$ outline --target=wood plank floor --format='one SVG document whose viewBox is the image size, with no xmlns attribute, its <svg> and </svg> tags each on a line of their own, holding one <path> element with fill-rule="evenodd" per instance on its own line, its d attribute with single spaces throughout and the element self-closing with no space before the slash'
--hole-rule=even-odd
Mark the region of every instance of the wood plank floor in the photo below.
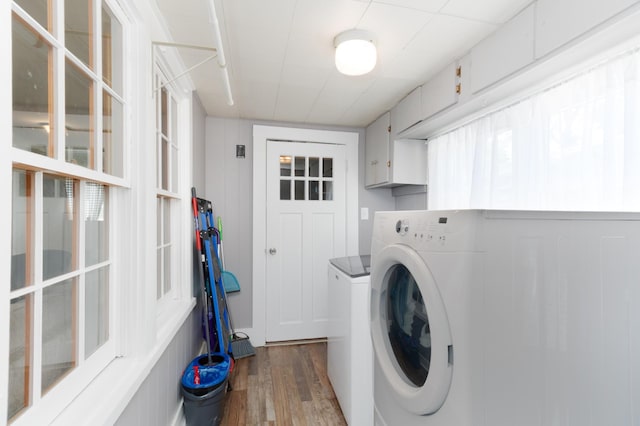
<svg viewBox="0 0 640 426">
<path fill-rule="evenodd" d="M 347 425 L 327 375 L 326 362 L 327 346 L 325 342 L 282 346 L 256 347 L 256 355 L 239 359 L 231 376 L 232 391 L 228 393 L 222 422 L 222 426 L 243 425 L 323 425 L 332 426 Z"/>
</svg>

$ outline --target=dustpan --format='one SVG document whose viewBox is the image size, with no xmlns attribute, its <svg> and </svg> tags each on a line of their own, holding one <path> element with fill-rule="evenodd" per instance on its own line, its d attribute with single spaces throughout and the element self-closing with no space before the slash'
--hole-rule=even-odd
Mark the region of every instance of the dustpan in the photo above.
<svg viewBox="0 0 640 426">
<path fill-rule="evenodd" d="M 221 217 L 217 217 L 217 222 L 219 237 L 218 243 L 219 247 L 219 257 L 222 268 L 222 280 L 224 288 L 226 293 L 236 292 L 240 292 L 240 286 L 238 281 L 234 274 L 230 272 L 225 270 L 223 243 L 222 222 Z"/>
<path fill-rule="evenodd" d="M 226 293 L 236 292 L 240 292 L 240 286 L 238 281 L 234 274 L 228 271 L 222 271 L 221 275 L 224 288 Z"/>
</svg>

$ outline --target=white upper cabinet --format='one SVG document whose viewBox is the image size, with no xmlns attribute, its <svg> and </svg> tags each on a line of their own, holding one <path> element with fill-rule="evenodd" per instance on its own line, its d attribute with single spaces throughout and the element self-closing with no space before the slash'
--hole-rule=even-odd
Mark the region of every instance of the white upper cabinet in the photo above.
<svg viewBox="0 0 640 426">
<path fill-rule="evenodd" d="M 365 185 L 370 186 L 388 182 L 389 180 L 389 169 L 388 165 L 389 159 L 390 123 L 390 114 L 388 111 L 372 123 L 366 128 L 365 153 Z"/>
<path fill-rule="evenodd" d="M 532 63 L 534 59 L 534 5 L 532 4 L 488 37 L 479 43 L 471 50 L 470 59 L 470 93 L 475 93 L 497 82 Z"/>
<path fill-rule="evenodd" d="M 459 86 L 462 69 L 458 73 L 458 63 L 452 63 L 446 67 L 435 76 L 422 86 L 421 99 L 421 104 L 422 118 L 426 119 L 443 110 L 455 104 L 458 100 L 460 86 Z"/>
<path fill-rule="evenodd" d="M 409 184 L 414 185 L 427 185 L 427 147 L 424 140 L 402 139 L 391 139 L 391 115 L 388 111 L 368 126 L 366 130 L 365 153 L 365 187 L 390 187 Z"/>
<path fill-rule="evenodd" d="M 415 89 L 399 102 L 391 111 L 391 138 L 395 139 L 398 134 L 417 123 L 423 118 L 421 114 L 421 86 Z"/>
<path fill-rule="evenodd" d="M 540 58 L 583 34 L 620 12 L 638 2 L 638 0 L 617 0 L 595 1 L 573 0 L 538 0 L 536 5 L 535 48 L 535 57 Z"/>
</svg>

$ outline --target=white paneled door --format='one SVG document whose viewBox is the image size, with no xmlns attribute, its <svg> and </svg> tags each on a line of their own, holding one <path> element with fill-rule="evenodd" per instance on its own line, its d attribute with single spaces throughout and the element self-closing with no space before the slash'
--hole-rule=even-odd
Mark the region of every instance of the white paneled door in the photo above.
<svg viewBox="0 0 640 426">
<path fill-rule="evenodd" d="M 344 256 L 346 252 L 346 163 L 345 146 L 332 144 L 276 141 L 268 140 L 267 145 L 267 225 L 266 236 L 267 248 L 266 277 L 266 341 L 280 341 L 326 337 L 329 298 L 326 268 L 330 258 Z"/>
</svg>

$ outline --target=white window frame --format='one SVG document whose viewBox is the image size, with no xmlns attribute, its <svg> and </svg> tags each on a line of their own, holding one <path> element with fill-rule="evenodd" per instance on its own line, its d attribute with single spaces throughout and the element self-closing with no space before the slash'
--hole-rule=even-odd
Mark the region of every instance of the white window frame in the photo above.
<svg viewBox="0 0 640 426">
<path fill-rule="evenodd" d="M 14 12 L 33 27 L 54 47 L 53 77 L 57 88 L 53 101 L 55 127 L 57 131 L 53 158 L 39 155 L 6 144 L 7 155 L 2 156 L 8 162 L 2 164 L 2 171 L 8 170 L 9 175 L 6 181 L 10 182 L 14 166 L 19 169 L 27 168 L 34 171 L 35 190 L 33 195 L 34 223 L 34 256 L 41 256 L 43 230 L 42 219 L 42 174 L 51 174 L 70 177 L 79 182 L 79 214 L 77 218 L 78 265 L 75 270 L 61 277 L 68 278 L 77 278 L 77 307 L 76 366 L 45 394 L 41 395 L 40 385 L 42 329 L 37 319 L 42 317 L 41 290 L 50 281 L 34 280 L 30 286 L 13 291 L 7 289 L 0 294 L 6 301 L 27 294 L 34 294 L 33 312 L 32 350 L 35 360 L 32 366 L 30 389 L 32 393 L 31 405 L 11 421 L 14 426 L 49 423 L 95 378 L 117 357 L 119 335 L 117 325 L 117 302 L 119 269 L 114 249 L 119 221 L 116 216 L 119 188 L 128 187 L 127 172 L 127 124 L 123 122 L 122 168 L 124 172 L 123 178 L 102 172 L 102 138 L 95 135 L 100 135 L 102 130 L 102 96 L 105 91 L 122 104 L 125 118 L 128 105 L 123 96 L 107 86 L 102 79 L 102 45 L 99 37 L 94 37 L 92 48 L 96 55 L 96 61 L 92 70 L 64 49 L 64 27 L 60 24 L 64 10 L 64 3 L 59 1 L 51 12 L 56 23 L 53 34 L 44 29 L 15 3 L 6 1 L 6 9 L 0 9 L 0 15 L 8 17 L 8 24 L 3 26 L 4 40 L 10 40 Z M 65 158 L 64 129 L 64 88 L 65 73 L 61 71 L 68 61 L 81 69 L 93 80 L 95 114 L 92 118 L 94 124 L 95 159 L 95 170 L 68 163 Z M 109 339 L 88 358 L 84 360 L 84 282 L 86 273 L 109 266 Z M 83 213 L 87 181 L 97 182 L 109 188 L 108 216 L 109 222 L 107 230 L 109 245 L 108 259 L 95 265 L 84 266 L 85 240 Z M 7 423 L 8 398 L 6 392 L 9 377 L 5 372 L 0 375 L 1 396 L 0 411 L 0 426 Z M 103 0 L 98 6 L 107 6 L 126 32 L 127 19 L 118 4 L 112 0 Z M 94 7 L 93 12 L 94 34 L 101 34 L 102 7 Z M 5 326 L 0 333 L 8 349 L 10 336 L 9 325 L 9 309 L 3 316 Z M 3 353 L 0 363 L 7 367 L 9 360 L 7 354 Z M 12 119 L 9 114 L 7 122 L 10 129 L 2 134 L 10 136 Z M 11 238 L 7 240 L 5 253 L 11 253 Z M 12 185 L 6 185 L 8 189 L 7 198 L 12 198 Z M 7 87 L 11 87 L 13 83 L 9 74 Z M 55 277 L 56 283 L 61 281 L 60 277 Z M 8 98 L 9 108 L 13 109 Z"/>
<path fill-rule="evenodd" d="M 192 228 L 190 193 L 189 187 L 191 167 L 189 163 L 191 156 L 191 124 L 187 118 L 191 117 L 190 88 L 185 85 L 183 79 L 172 77 L 178 74 L 171 71 L 175 68 L 172 55 L 164 55 L 161 50 L 154 47 L 153 82 L 155 113 L 154 119 L 155 162 L 156 166 L 155 175 L 156 209 L 159 199 L 170 201 L 171 267 L 171 289 L 157 298 L 156 319 L 158 335 L 162 335 L 166 331 L 176 307 L 192 299 L 191 282 L 188 278 L 192 277 L 191 244 Z M 162 139 L 160 124 L 162 87 L 167 90 L 167 121 L 169 141 L 167 170 L 169 174 L 167 190 L 162 188 L 162 162 L 160 154 Z M 163 231 L 163 223 L 157 227 L 154 260 L 158 260 L 158 251 L 166 246 L 158 233 Z M 160 272 L 160 276 L 156 276 L 156 285 L 163 286 L 164 267 L 156 264 L 155 271 Z M 156 212 L 156 220 L 164 213 Z M 177 159 L 172 154 L 175 147 Z M 176 119 L 172 119 L 172 114 L 177 114 Z M 174 171 L 174 161 L 178 163 Z M 177 130 L 171 128 L 175 123 Z"/>
</svg>

